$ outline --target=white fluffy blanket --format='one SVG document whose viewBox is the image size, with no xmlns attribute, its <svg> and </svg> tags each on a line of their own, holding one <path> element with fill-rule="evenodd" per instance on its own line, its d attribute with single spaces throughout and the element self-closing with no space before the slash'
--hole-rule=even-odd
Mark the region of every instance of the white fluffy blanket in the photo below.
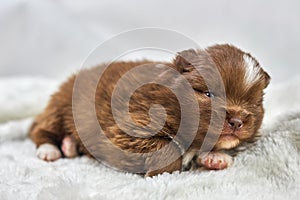
<svg viewBox="0 0 300 200">
<path fill-rule="evenodd" d="M 52 163 L 47 163 L 36 158 L 34 144 L 25 136 L 34 115 L 41 111 L 45 105 L 49 96 L 56 88 L 59 82 L 29 78 L 11 78 L 9 79 L 0 79 L 0 121 L 2 121 L 0 125 L 0 199 L 122 199 L 252 199 L 299 199 L 300 191 L 300 114 L 299 109 L 300 95 L 298 83 L 296 79 L 279 86 L 272 85 L 267 93 L 266 106 L 267 110 L 265 124 L 262 130 L 263 136 L 256 146 L 247 150 L 236 157 L 234 164 L 231 168 L 221 171 L 197 172 L 189 172 L 160 175 L 152 178 L 145 178 L 135 175 L 117 172 L 106 167 L 87 157 L 83 157 L 72 159 L 61 159 Z M 286 93 L 287 88 L 294 93 Z"/>
</svg>

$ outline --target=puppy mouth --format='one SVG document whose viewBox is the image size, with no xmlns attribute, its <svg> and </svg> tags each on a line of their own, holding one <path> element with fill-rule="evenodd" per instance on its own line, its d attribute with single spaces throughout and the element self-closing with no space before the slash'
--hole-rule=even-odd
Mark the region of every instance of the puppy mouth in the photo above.
<svg viewBox="0 0 300 200">
<path fill-rule="evenodd" d="M 219 149 L 230 149 L 234 148 L 240 144 L 240 140 L 237 135 L 233 134 L 235 133 L 229 134 L 225 133 L 227 134 L 222 134 L 220 135 L 218 140 L 216 144 L 216 148 Z"/>
<path fill-rule="evenodd" d="M 221 140 L 235 140 L 239 139 L 236 135 L 232 133 L 233 134 L 221 134 L 219 138 Z"/>
</svg>

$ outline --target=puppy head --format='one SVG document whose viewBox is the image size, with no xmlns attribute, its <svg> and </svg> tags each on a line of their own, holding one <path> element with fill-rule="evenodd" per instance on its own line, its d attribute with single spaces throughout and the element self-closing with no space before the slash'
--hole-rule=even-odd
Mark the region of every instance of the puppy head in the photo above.
<svg viewBox="0 0 300 200">
<path fill-rule="evenodd" d="M 179 53 L 174 62 L 177 68 L 185 77 L 190 83 L 194 89 L 199 103 L 200 113 L 200 121 L 198 135 L 200 141 L 205 135 L 218 136 L 217 142 L 214 147 L 216 149 L 231 149 L 246 141 L 250 142 L 254 140 L 258 134 L 258 130 L 262 123 L 264 113 L 263 104 L 263 91 L 268 85 L 271 77 L 264 71 L 255 58 L 235 47 L 230 45 L 216 45 L 203 50 L 189 50 Z M 212 102 L 215 102 L 214 106 L 212 106 Z"/>
</svg>

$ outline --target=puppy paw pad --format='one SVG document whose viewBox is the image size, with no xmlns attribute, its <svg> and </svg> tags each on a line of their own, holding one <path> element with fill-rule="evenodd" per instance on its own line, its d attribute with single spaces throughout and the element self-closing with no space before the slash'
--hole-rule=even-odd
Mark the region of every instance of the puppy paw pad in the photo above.
<svg viewBox="0 0 300 200">
<path fill-rule="evenodd" d="M 59 149 L 55 145 L 46 143 L 39 146 L 36 153 L 38 158 L 39 158 L 46 161 L 54 161 L 60 158 L 61 158 L 61 153 Z"/>
<path fill-rule="evenodd" d="M 64 155 L 64 156 L 69 158 L 76 157 L 78 155 L 76 142 L 71 136 L 67 136 L 63 139 L 61 148 Z"/>
<path fill-rule="evenodd" d="M 228 167 L 232 164 L 232 157 L 224 153 L 215 152 L 211 152 L 206 154 L 201 157 L 200 158 L 200 162 L 203 166 L 207 168 L 207 169 L 218 170 L 224 169 Z"/>
</svg>

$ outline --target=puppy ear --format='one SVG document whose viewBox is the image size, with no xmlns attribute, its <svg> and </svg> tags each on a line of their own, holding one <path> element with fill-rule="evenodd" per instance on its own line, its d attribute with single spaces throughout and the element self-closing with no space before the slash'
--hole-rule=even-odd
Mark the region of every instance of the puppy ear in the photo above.
<svg viewBox="0 0 300 200">
<path fill-rule="evenodd" d="M 264 71 L 265 85 L 265 89 L 269 84 L 271 79 L 270 75 L 266 72 Z"/>
<path fill-rule="evenodd" d="M 179 52 L 174 61 L 174 63 L 177 68 L 180 72 L 188 72 L 193 70 L 194 68 L 192 64 L 192 62 L 195 58 L 197 56 L 197 52 L 193 49 L 188 49 L 190 50 L 184 50 L 186 51 Z"/>
</svg>

